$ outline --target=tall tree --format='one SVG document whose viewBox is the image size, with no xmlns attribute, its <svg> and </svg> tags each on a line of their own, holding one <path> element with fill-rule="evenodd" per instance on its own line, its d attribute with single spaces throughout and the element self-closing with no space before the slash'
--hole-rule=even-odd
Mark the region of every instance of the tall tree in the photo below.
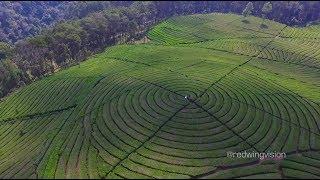
<svg viewBox="0 0 320 180">
<path fill-rule="evenodd" d="M 242 14 L 244 17 L 245 18 L 250 15 L 251 15 L 253 10 L 254 10 L 253 4 L 254 3 L 251 2 L 247 3 L 247 4 L 243 11 L 242 10 Z"/>
<path fill-rule="evenodd" d="M 262 12 L 263 22 L 263 24 L 265 20 L 268 13 L 269 14 L 272 10 L 272 4 L 270 2 L 266 2 L 263 6 L 262 8 Z"/>
<path fill-rule="evenodd" d="M 13 54 L 14 49 L 13 48 L 10 44 L 4 42 L 0 42 L 0 61 L 6 59 L 6 58 L 10 58 Z"/>
</svg>

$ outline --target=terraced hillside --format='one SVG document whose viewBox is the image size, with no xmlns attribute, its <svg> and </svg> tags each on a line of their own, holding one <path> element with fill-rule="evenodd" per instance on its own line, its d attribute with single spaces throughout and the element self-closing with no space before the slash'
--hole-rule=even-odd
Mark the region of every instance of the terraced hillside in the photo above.
<svg viewBox="0 0 320 180">
<path fill-rule="evenodd" d="M 320 26 L 312 26 L 304 28 L 293 28 L 271 21 L 264 21 L 268 28 L 260 28 L 262 19 L 252 17 L 248 18 L 249 23 L 242 22 L 242 17 L 231 14 L 206 14 L 171 18 L 154 27 L 148 34 L 150 42 L 143 44 L 114 46 L 82 63 L 69 69 L 64 70 L 36 82 L 3 99 L 0 105 L 0 178 L 199 178 L 320 178 Z M 286 152 L 286 158 L 280 159 L 261 160 L 256 158 L 231 158 L 226 156 L 228 152 Z"/>
</svg>

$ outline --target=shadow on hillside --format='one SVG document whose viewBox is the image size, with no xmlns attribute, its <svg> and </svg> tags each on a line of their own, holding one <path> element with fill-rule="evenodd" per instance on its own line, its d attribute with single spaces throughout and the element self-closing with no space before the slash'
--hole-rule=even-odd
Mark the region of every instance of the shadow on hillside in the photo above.
<svg viewBox="0 0 320 180">
<path fill-rule="evenodd" d="M 250 24 L 250 21 L 246 20 L 242 20 L 242 22 L 246 24 Z"/>
<path fill-rule="evenodd" d="M 260 27 L 262 29 L 268 29 L 268 26 L 265 24 L 261 24 Z"/>
</svg>

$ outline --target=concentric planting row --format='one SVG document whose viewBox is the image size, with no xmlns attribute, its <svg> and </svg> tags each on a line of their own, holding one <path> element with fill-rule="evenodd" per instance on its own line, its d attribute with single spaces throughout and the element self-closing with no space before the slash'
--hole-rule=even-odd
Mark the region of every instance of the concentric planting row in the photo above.
<svg viewBox="0 0 320 180">
<path fill-rule="evenodd" d="M 267 29 L 260 28 L 261 19 L 253 17 L 246 19 L 251 23 L 245 23 L 241 17 L 236 15 L 215 13 L 172 18 L 154 27 L 148 35 L 152 41 L 148 44 L 134 45 L 123 45 L 107 48 L 106 52 L 95 56 L 87 61 L 30 85 L 4 99 L 0 104 L 0 178 L 283 178 L 302 177 L 320 178 L 320 107 L 317 92 L 319 88 L 319 66 L 318 29 L 314 27 L 303 29 L 291 28 L 281 24 L 266 20 Z M 262 160 L 258 158 L 229 158 L 227 152 L 284 152 L 288 155 L 283 159 Z"/>
</svg>

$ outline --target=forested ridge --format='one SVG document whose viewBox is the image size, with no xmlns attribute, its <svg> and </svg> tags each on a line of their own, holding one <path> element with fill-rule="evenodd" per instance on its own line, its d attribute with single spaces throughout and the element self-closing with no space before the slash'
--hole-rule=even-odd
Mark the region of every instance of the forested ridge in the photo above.
<svg viewBox="0 0 320 180">
<path fill-rule="evenodd" d="M 2 19 L 0 26 L 0 41 L 12 43 L 29 36 L 39 34 L 42 28 L 51 26 L 58 22 L 64 21 L 70 19 L 82 18 L 92 13 L 115 7 L 127 7 L 134 3 L 130 1 L 70 1 L 12 1 L 2 1 L 0 4 L 0 19 Z M 318 20 L 320 15 L 318 11 L 319 6 L 319 2 L 313 1 L 305 1 L 301 2 L 297 1 L 277 1 L 272 3 L 274 7 L 272 11 L 268 16 L 270 19 L 290 25 L 298 25 L 303 26 L 307 24 L 308 22 Z M 201 2 L 164 2 L 159 4 L 168 7 L 162 12 L 167 13 L 173 10 L 180 14 L 182 10 L 186 13 L 192 13 L 196 12 L 203 13 L 215 11 L 241 13 L 248 1 L 223 1 Z M 253 15 L 257 16 L 261 16 L 261 9 L 265 1 L 252 2 L 254 6 Z"/>
<path fill-rule="evenodd" d="M 81 1 L 17 1 L 2 1 L 0 4 L 0 19 L 4 20 L 0 22 L 0 41 L 2 41 L 10 43 L 14 43 L 21 39 L 39 34 L 42 28 L 49 27 L 55 24 L 69 19 L 73 19 L 82 18 L 93 12 L 99 11 L 113 7 L 123 6 L 127 6 L 131 4 L 131 2 L 121 1 L 115 1 L 111 2 L 107 1 L 89 1 L 91 2 Z"/>
<path fill-rule="evenodd" d="M 0 2 L 0 18 L 5 20 L 0 23 L 0 38 L 2 42 L 0 45 L 0 97 L 4 96 L 14 88 L 54 72 L 61 68 L 76 64 L 93 54 L 102 51 L 105 47 L 120 43 L 137 40 L 143 37 L 146 31 L 154 24 L 166 18 L 177 15 L 200 13 L 221 12 L 228 12 L 241 13 L 249 1 L 203 1 L 199 2 L 191 1 L 186 2 L 182 1 L 175 1 L 167 2 L 163 1 L 143 2 L 133 2 L 129 1 L 117 2 L 49 2 Z M 270 19 L 290 25 L 298 25 L 303 26 L 309 23 L 316 21 L 320 16 L 318 9 L 320 2 L 310 2 L 281 1 L 277 2 L 272 2 L 273 7 L 271 12 L 266 14 L 266 18 Z M 262 16 L 261 10 L 265 2 L 262 1 L 258 2 L 253 2 L 253 9 L 252 14 L 256 16 Z"/>
</svg>

